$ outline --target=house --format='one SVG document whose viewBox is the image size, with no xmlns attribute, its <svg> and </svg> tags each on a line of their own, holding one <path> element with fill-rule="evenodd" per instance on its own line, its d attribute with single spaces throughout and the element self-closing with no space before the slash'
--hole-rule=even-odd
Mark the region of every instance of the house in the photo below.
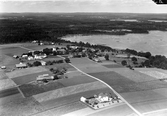
<svg viewBox="0 0 167 116">
<path fill-rule="evenodd" d="M 1 69 L 6 69 L 6 66 L 1 66 Z"/>
<path fill-rule="evenodd" d="M 27 64 L 23 63 L 19 63 L 21 64 L 16 64 L 16 68 L 26 68 L 27 66 Z"/>
<path fill-rule="evenodd" d="M 31 60 L 35 59 L 33 58 L 35 57 L 30 56 L 26 59 Z"/>
<path fill-rule="evenodd" d="M 37 43 L 37 41 L 35 40 L 33 41 L 31 42 L 33 43 Z"/>
<path fill-rule="evenodd" d="M 44 61 L 40 61 L 42 66 L 45 66 L 46 64 L 46 62 Z"/>
<path fill-rule="evenodd" d="M 56 51 L 56 48 L 52 48 L 52 51 Z"/>
<path fill-rule="evenodd" d="M 42 59 L 42 57 L 37 55 L 34 55 L 34 59 Z"/>
<path fill-rule="evenodd" d="M 70 45 L 72 46 L 68 46 L 73 49 L 77 49 L 79 47 L 75 45 Z"/>
<path fill-rule="evenodd" d="M 110 101 L 110 98 L 107 94 L 101 93 L 98 95 L 98 98 L 95 98 L 100 102 L 105 102 Z"/>
<path fill-rule="evenodd" d="M 26 54 L 24 54 L 20 57 L 25 58 L 29 56 Z"/>
<path fill-rule="evenodd" d="M 47 55 L 45 54 L 41 54 L 39 55 L 34 55 L 34 59 L 43 59 L 47 57 Z"/>
</svg>

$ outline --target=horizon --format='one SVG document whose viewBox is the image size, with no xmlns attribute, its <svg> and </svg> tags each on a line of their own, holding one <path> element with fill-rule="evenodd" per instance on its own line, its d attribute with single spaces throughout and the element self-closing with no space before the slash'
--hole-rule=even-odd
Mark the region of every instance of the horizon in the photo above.
<svg viewBox="0 0 167 116">
<path fill-rule="evenodd" d="M 78 13 L 83 14 L 87 14 L 85 13 L 90 14 L 94 14 L 92 13 L 97 14 L 106 14 L 104 13 L 109 14 L 161 14 L 165 15 L 166 14 L 167 16 L 167 13 L 138 13 L 124 12 L 0 12 L 0 14 L 27 14 L 25 13 L 30 14 L 34 14 L 38 13 L 41 14 L 39 13 L 44 14 L 44 13 L 53 14 L 76 14 Z"/>
<path fill-rule="evenodd" d="M 155 4 L 152 0 L 139 0 L 141 1 L 133 0 L 88 0 L 47 0 L 49 1 L 43 0 L 38 0 L 34 1 L 30 0 L 23 1 L 23 0 L 18 1 L 6 0 L 7 1 L 2 0 L 1 2 L 0 0 L 0 13 L 129 13 L 148 14 L 166 14 L 167 9 L 166 5 L 159 5 Z"/>
</svg>

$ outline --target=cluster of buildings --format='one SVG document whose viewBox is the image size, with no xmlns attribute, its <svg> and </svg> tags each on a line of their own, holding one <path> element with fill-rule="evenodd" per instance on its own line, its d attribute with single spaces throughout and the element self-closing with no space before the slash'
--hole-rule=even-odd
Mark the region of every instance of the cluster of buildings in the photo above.
<svg viewBox="0 0 167 116">
<path fill-rule="evenodd" d="M 98 109 L 106 107 L 111 105 L 114 104 L 122 102 L 120 98 L 116 97 L 118 96 L 113 97 L 107 93 L 101 93 L 97 95 L 93 95 L 95 96 L 89 98 L 81 97 L 80 100 L 81 101 L 83 102 L 89 106 L 94 109 Z"/>
<path fill-rule="evenodd" d="M 20 57 L 16 55 L 12 56 L 17 59 L 17 58 L 31 60 L 36 60 L 40 59 L 40 60 L 45 58 L 48 56 L 41 51 L 38 51 L 38 53 L 34 53 L 37 51 L 30 51 L 27 53 L 23 53 Z"/>
</svg>

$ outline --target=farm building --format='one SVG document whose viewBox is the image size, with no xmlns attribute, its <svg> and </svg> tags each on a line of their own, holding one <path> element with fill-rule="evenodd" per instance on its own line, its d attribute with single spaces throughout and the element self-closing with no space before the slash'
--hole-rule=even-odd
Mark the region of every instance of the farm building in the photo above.
<svg viewBox="0 0 167 116">
<path fill-rule="evenodd" d="M 34 59 L 31 55 L 30 57 L 29 55 L 28 60 L 33 60 Z"/>
<path fill-rule="evenodd" d="M 16 59 L 20 57 L 16 55 L 13 55 L 13 58 L 17 58 Z"/>
<path fill-rule="evenodd" d="M 16 64 L 16 68 L 26 68 L 27 66 L 27 64 L 23 63 L 19 63 L 21 64 Z"/>
<path fill-rule="evenodd" d="M 42 59 L 47 57 L 47 55 L 46 54 L 42 54 L 40 55 L 34 55 L 34 59 Z"/>
</svg>

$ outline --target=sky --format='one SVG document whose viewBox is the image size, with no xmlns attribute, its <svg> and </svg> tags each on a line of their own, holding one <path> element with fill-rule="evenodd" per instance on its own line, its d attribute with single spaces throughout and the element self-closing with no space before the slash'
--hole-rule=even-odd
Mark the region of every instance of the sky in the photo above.
<svg viewBox="0 0 167 116">
<path fill-rule="evenodd" d="M 105 12 L 132 13 L 167 13 L 167 5 L 157 5 L 151 0 L 34 0 L 36 1 L 30 0 L 20 0 L 14 1 L 16 0 L 0 0 L 0 12 L 44 12 Z"/>
</svg>

